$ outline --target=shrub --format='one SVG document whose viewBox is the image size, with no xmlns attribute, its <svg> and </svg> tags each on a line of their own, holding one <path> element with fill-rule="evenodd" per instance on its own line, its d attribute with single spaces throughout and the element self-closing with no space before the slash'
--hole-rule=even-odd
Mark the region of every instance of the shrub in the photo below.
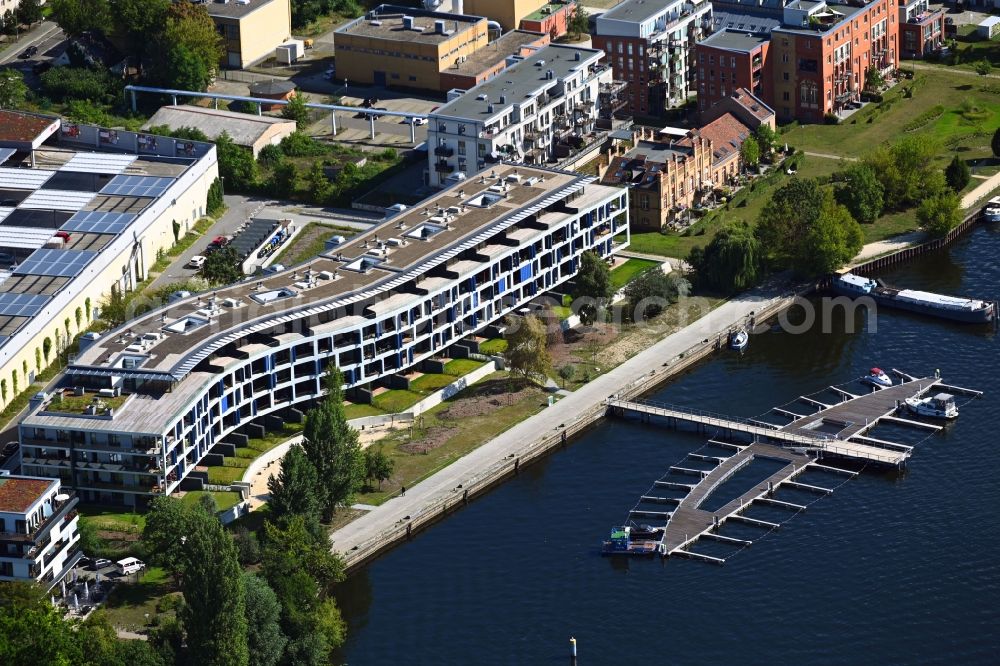
<svg viewBox="0 0 1000 666">
<path fill-rule="evenodd" d="M 840 120 L 839 116 L 833 113 L 826 113 L 824 116 L 824 124 L 831 125 L 835 125 L 839 124 Z"/>
</svg>

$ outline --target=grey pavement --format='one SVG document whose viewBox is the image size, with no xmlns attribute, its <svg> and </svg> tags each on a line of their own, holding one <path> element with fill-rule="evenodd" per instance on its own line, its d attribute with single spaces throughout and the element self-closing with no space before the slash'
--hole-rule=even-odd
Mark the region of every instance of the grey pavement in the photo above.
<svg viewBox="0 0 1000 666">
<path fill-rule="evenodd" d="M 789 295 L 777 289 L 758 289 L 730 300 L 687 327 L 671 335 L 612 370 L 600 376 L 536 415 L 514 426 L 427 479 L 408 489 L 406 495 L 393 498 L 331 534 L 330 539 L 332 551 L 347 554 L 380 537 L 383 533 L 438 507 L 443 500 L 461 497 L 461 487 L 467 485 L 492 466 L 511 456 L 519 456 L 532 449 L 547 435 L 559 430 L 602 404 L 605 399 L 654 369 L 659 369 L 678 354 L 729 329 L 777 299 Z"/>
</svg>

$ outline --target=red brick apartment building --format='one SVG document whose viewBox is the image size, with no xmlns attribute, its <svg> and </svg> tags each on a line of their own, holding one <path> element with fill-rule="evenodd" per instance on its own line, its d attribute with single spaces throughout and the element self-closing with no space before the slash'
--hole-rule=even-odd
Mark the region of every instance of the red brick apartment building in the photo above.
<svg viewBox="0 0 1000 666">
<path fill-rule="evenodd" d="M 868 69 L 872 66 L 885 73 L 898 65 L 899 16 L 894 0 L 850 0 L 845 4 L 829 4 L 821 0 L 794 0 L 783 7 L 780 24 L 753 32 L 728 24 L 697 46 L 698 84 L 701 110 L 709 108 L 735 87 L 746 87 L 774 109 L 780 121 L 820 122 L 827 113 L 834 113 L 859 100 Z"/>
<path fill-rule="evenodd" d="M 945 11 L 941 8 L 932 11 L 929 6 L 928 0 L 899 0 L 899 51 L 900 57 L 909 59 L 920 58 L 939 49 L 943 46 L 945 38 Z"/>
</svg>

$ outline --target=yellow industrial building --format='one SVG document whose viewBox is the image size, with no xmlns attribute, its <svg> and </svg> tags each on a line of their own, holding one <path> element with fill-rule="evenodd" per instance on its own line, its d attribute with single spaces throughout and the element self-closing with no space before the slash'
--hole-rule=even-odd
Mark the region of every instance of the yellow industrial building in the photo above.
<svg viewBox="0 0 1000 666">
<path fill-rule="evenodd" d="M 276 48 L 291 37 L 291 9 L 290 0 L 247 0 L 246 2 L 232 1 L 223 3 L 211 1 L 206 5 L 208 12 L 225 43 L 225 52 L 222 65 L 231 68 L 245 68 L 274 54 Z"/>
<path fill-rule="evenodd" d="M 504 31 L 514 30 L 520 27 L 521 20 L 549 4 L 550 0 L 463 0 L 463 11 L 473 15 L 483 16 L 496 21 L 503 27 Z"/>
</svg>

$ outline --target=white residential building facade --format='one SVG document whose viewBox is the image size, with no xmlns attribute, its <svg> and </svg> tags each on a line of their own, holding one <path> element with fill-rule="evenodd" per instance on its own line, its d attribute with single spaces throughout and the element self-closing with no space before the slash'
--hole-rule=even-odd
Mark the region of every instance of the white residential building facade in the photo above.
<svg viewBox="0 0 1000 666">
<path fill-rule="evenodd" d="M 66 576 L 81 556 L 78 549 L 79 535 L 77 530 L 78 518 L 75 508 L 78 502 L 76 496 L 62 490 L 58 479 L 21 476 L 0 476 L 0 581 L 35 581 L 50 589 Z"/>
</svg>

